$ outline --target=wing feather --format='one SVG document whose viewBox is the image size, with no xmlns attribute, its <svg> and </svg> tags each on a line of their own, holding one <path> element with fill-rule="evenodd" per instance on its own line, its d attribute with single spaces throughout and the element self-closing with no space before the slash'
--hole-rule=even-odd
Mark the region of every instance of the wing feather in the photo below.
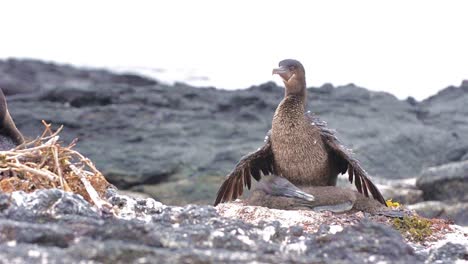
<svg viewBox="0 0 468 264">
<path fill-rule="evenodd" d="M 353 182 L 354 172 L 353 168 L 349 165 L 348 166 L 348 178 L 351 184 Z"/>
<path fill-rule="evenodd" d="M 311 124 L 319 128 L 323 139 L 331 152 L 333 152 L 337 159 L 338 169 L 343 175 L 347 170 L 350 183 L 354 183 L 358 191 L 368 198 L 371 193 L 372 197 L 384 205 L 386 205 L 385 200 L 383 196 L 362 167 L 357 159 L 353 157 L 352 152 L 342 145 L 336 136 L 335 131 L 328 128 L 325 122 L 322 121 L 308 113 L 305 116 L 310 119 Z"/>
<path fill-rule="evenodd" d="M 245 182 L 245 186 L 249 189 L 251 188 L 251 177 L 248 176 L 250 175 L 246 175 L 246 174 L 242 172 L 242 177 L 243 177 Z"/>
<path fill-rule="evenodd" d="M 265 175 L 274 174 L 273 153 L 271 147 L 271 142 L 268 135 L 265 140 L 265 145 L 256 151 L 249 154 L 243 157 L 228 176 L 218 190 L 216 199 L 214 205 L 236 199 L 243 194 L 244 187 L 251 188 L 251 177 L 258 181 L 261 179 L 261 174 Z"/>
</svg>

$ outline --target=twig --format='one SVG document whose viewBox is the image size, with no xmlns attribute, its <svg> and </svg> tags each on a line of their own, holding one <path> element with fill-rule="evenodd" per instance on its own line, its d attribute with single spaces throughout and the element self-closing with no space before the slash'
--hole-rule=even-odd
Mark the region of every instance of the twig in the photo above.
<svg viewBox="0 0 468 264">
<path fill-rule="evenodd" d="M 28 142 L 17 148 L 6 151 L 0 151 L 0 192 L 5 191 L 10 192 L 15 190 L 32 191 L 39 188 L 60 188 L 66 191 L 71 191 L 80 194 L 104 212 L 109 212 L 113 210 L 111 205 L 99 196 L 103 194 L 109 185 L 101 173 L 90 160 L 78 152 L 72 149 L 76 144 L 77 140 L 73 140 L 68 146 L 64 147 L 60 146 L 59 139 L 59 134 L 63 127 L 62 125 L 56 132 L 51 130 L 51 125 L 43 121 L 45 129 L 41 136 L 32 141 Z M 21 184 L 11 184 L 14 182 L 21 182 Z"/>
<path fill-rule="evenodd" d="M 33 151 L 40 150 L 44 148 L 51 147 L 49 146 L 55 145 L 59 138 L 59 136 L 54 136 L 54 137 L 47 139 L 49 140 L 41 145 L 34 147 L 22 149 L 14 150 L 17 152 L 21 153 L 25 152 L 29 153 Z"/>
<path fill-rule="evenodd" d="M 40 170 L 32 168 L 29 167 L 19 163 L 17 164 L 9 164 L 13 167 L 15 167 L 24 171 L 44 177 L 51 181 L 57 180 L 56 179 L 56 175 L 55 175 L 49 171 L 45 170 Z"/>
<path fill-rule="evenodd" d="M 83 173 L 75 166 L 71 163 L 69 166 L 75 174 L 79 177 L 90 197 L 90 198 L 96 206 L 99 209 L 103 211 L 107 211 L 111 209 L 112 205 L 106 201 L 100 198 L 98 194 L 94 188 Z"/>
<path fill-rule="evenodd" d="M 60 183 L 63 190 L 67 191 L 71 191 L 71 190 L 63 176 L 62 171 L 62 169 L 59 162 L 58 155 L 58 151 L 56 146 L 55 146 L 53 147 L 52 148 L 52 152 L 53 154 L 56 167 L 57 173 L 59 177 Z"/>
</svg>

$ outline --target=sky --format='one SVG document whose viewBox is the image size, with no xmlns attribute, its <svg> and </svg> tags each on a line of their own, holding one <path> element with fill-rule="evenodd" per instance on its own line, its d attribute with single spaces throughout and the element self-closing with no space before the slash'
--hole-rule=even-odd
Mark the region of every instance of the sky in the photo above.
<svg viewBox="0 0 468 264">
<path fill-rule="evenodd" d="M 325 83 L 340 85 L 351 83 L 373 90 L 390 92 L 401 98 L 412 96 L 421 100 L 450 85 L 459 85 L 463 79 L 468 79 L 468 1 L 433 1 L 429 0 L 395 1 L 333 1 L 279 1 L 275 0 L 261 1 L 211 1 L 207 0 L 167 1 L 92 1 L 88 0 L 74 1 L 51 0 L 31 1 L 16 0 L 0 3 L 0 58 L 32 58 L 89 67 L 104 67 L 120 71 L 138 71 L 168 82 L 183 81 L 194 85 L 211 86 L 228 89 L 239 89 L 269 81 L 281 81 L 270 73 L 280 60 L 287 58 L 299 59 L 305 66 L 308 86 L 319 86 Z"/>
</svg>

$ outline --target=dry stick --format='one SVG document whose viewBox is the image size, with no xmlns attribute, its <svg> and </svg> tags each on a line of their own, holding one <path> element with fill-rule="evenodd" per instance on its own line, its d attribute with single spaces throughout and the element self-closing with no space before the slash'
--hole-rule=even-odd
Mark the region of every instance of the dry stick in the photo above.
<svg viewBox="0 0 468 264">
<path fill-rule="evenodd" d="M 10 152 L 5 154 L 8 155 L 5 159 L 6 160 L 15 160 L 19 158 L 20 157 L 33 157 L 33 158 L 37 156 L 38 155 L 32 155 L 34 154 L 23 152 L 25 153 Z M 4 154 L 4 152 L 0 152 L 2 154 Z"/>
<path fill-rule="evenodd" d="M 63 127 L 63 125 L 59 127 L 55 132 L 50 135 L 46 137 L 41 138 L 42 141 L 48 140 L 57 136 L 58 136 L 58 134 L 62 131 Z"/>
<path fill-rule="evenodd" d="M 52 130 L 51 129 L 52 124 L 46 124 L 48 123 L 44 120 L 42 120 L 42 123 L 45 127 L 45 129 L 42 134 L 40 138 L 44 138 L 47 133 L 49 133 L 49 135 L 53 135 L 54 134 Z"/>
<path fill-rule="evenodd" d="M 63 190 L 67 191 L 71 191 L 71 189 L 64 178 L 62 173 L 62 169 L 59 162 L 58 155 L 58 151 L 57 146 L 53 146 L 51 149 L 54 157 L 57 173 L 59 177 L 61 186 Z"/>
<path fill-rule="evenodd" d="M 73 139 L 71 143 L 69 144 L 67 148 L 70 149 L 76 146 L 77 142 L 78 142 L 78 138 L 74 138 L 76 139 Z"/>
<path fill-rule="evenodd" d="M 55 137 L 60 133 L 63 128 L 63 125 L 61 126 L 54 132 L 47 128 L 47 124 L 46 127 L 46 129 L 40 137 L 38 137 L 32 141 L 24 143 L 14 149 L 13 150 L 17 151 L 22 149 L 27 146 L 33 146 L 40 142 L 43 142 L 50 139 Z M 48 131 L 50 135 L 49 136 L 45 136 L 45 135 Z M 48 144 L 46 143 L 41 143 L 41 145 Z"/>
<path fill-rule="evenodd" d="M 4 159 L 8 160 L 17 159 L 17 158 L 22 157 L 29 157 L 27 156 L 34 158 L 38 156 L 43 156 L 39 153 L 34 153 L 34 151 L 38 151 L 44 148 L 46 148 L 51 147 L 46 145 L 42 145 L 37 147 L 24 149 L 15 151 L 16 152 L 10 152 L 6 153 L 6 155 L 10 155 Z M 2 154 L 5 152 L 0 152 Z"/>
<path fill-rule="evenodd" d="M 0 151 L 0 155 L 5 155 L 6 157 L 7 159 L 8 157 L 8 155 L 13 155 L 17 154 L 17 152 L 12 150 L 8 150 L 4 151 Z"/>
<path fill-rule="evenodd" d="M 13 150 L 19 150 L 24 148 L 27 146 L 35 145 L 35 144 L 39 142 L 44 141 L 59 134 L 62 129 L 63 129 L 63 125 L 58 128 L 57 131 L 53 132 L 52 131 L 50 128 L 52 124 L 48 124 L 43 120 L 42 119 L 42 123 L 45 127 L 45 129 L 41 136 L 31 141 L 27 142 L 25 142 L 14 148 Z M 46 137 L 47 132 L 48 134 L 49 132 L 50 136 Z"/>
<path fill-rule="evenodd" d="M 24 170 L 24 171 L 44 177 L 51 181 L 55 181 L 57 176 L 49 171 L 45 170 L 41 170 L 32 168 L 19 163 L 18 164 L 12 163 L 14 164 L 9 164 L 13 167 L 15 167 L 18 169 Z"/>
<path fill-rule="evenodd" d="M 40 150 L 44 148 L 51 147 L 49 146 L 55 145 L 59 138 L 59 136 L 53 136 L 55 137 L 48 138 L 48 141 L 38 146 L 28 148 L 20 149 L 15 149 L 15 152 L 19 153 L 23 153 L 25 152 L 29 153 L 33 151 Z"/>
<path fill-rule="evenodd" d="M 101 174 L 99 170 L 97 170 L 97 169 L 92 162 L 92 161 L 85 157 L 80 153 L 76 151 L 70 149 L 69 151 L 73 154 L 79 157 L 79 158 L 84 165 L 87 165 L 94 173 Z"/>
<path fill-rule="evenodd" d="M 43 147 L 44 148 L 49 148 L 48 150 L 44 150 L 47 152 L 39 153 L 39 156 L 42 156 L 42 160 L 40 162 L 37 167 L 42 168 L 46 163 L 49 159 L 49 156 L 47 151 L 52 151 L 49 147 L 49 146 L 56 145 L 57 142 L 59 138 L 59 136 L 54 136 L 54 137 L 50 139 L 46 142 L 41 145 L 36 147 L 30 148 L 27 150 L 33 150 L 37 148 Z"/>
<path fill-rule="evenodd" d="M 91 184 L 87 177 L 102 175 L 90 160 L 82 155 L 78 152 L 71 149 L 76 143 L 76 139 L 67 147 L 62 147 L 57 143 L 59 138 L 58 134 L 62 130 L 63 126 L 54 132 L 50 129 L 51 125 L 44 122 L 43 123 L 46 128 L 42 135 L 36 139 L 23 145 L 30 148 L 24 149 L 16 148 L 6 152 L 0 152 L 0 155 L 3 154 L 7 157 L 6 164 L 10 168 L 13 173 L 21 172 L 28 176 L 32 180 L 39 180 L 38 183 L 44 182 L 55 187 L 58 178 L 61 188 L 67 191 L 71 190 L 66 180 L 63 167 L 61 161 L 64 160 L 66 164 L 80 179 L 92 201 L 98 209 L 108 211 L 112 206 L 106 201 L 100 198 L 97 192 Z M 78 159 L 79 163 L 73 165 L 70 161 Z M 78 165 L 82 166 L 81 170 L 74 165 Z M 52 168 L 42 168 L 47 165 Z M 0 171 L 4 170 L 1 167 Z M 85 170 L 85 168 L 92 171 Z"/>
<path fill-rule="evenodd" d="M 91 184 L 86 177 L 77 167 L 72 164 L 68 165 L 72 170 L 80 179 L 89 195 L 91 199 L 98 209 L 102 210 L 112 208 L 112 205 L 104 200 L 100 198 L 97 192 Z"/>
<path fill-rule="evenodd" d="M 52 134 L 52 132 L 50 128 L 52 124 L 47 124 L 45 121 L 45 120 L 40 121 L 42 122 L 42 123 L 45 127 L 44 131 L 43 132 L 40 137 L 41 138 L 46 137 L 44 136 L 48 133 L 46 132 L 49 132 L 49 134 Z"/>
</svg>

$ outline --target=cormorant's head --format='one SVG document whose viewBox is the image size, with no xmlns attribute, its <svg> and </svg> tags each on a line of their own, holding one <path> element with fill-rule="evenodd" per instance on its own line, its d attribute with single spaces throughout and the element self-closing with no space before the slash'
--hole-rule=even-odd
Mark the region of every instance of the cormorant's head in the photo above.
<svg viewBox="0 0 468 264">
<path fill-rule="evenodd" d="M 279 68 L 274 68 L 272 74 L 278 74 L 282 79 L 284 83 L 288 93 L 299 93 L 304 91 L 306 86 L 305 79 L 305 71 L 303 65 L 299 61 L 292 59 L 287 59 L 279 62 Z"/>
<path fill-rule="evenodd" d="M 263 191 L 267 194 L 274 196 L 287 197 L 298 199 L 306 202 L 310 202 L 315 201 L 315 197 L 311 194 L 309 194 L 301 190 L 289 181 L 283 177 L 275 175 L 269 175 L 262 178 L 258 183 L 256 188 Z"/>
</svg>

